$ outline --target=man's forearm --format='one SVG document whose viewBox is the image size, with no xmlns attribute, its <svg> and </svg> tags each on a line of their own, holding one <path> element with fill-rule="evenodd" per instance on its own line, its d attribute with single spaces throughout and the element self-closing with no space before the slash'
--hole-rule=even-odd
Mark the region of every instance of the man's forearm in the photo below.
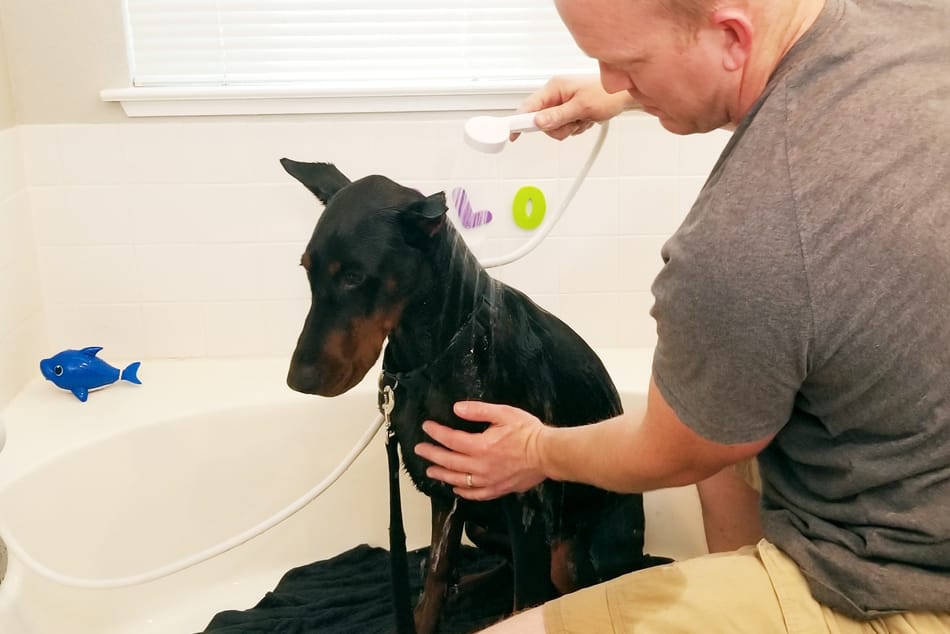
<svg viewBox="0 0 950 634">
<path fill-rule="evenodd" d="M 538 437 L 538 458 L 540 469 L 550 479 L 582 482 L 610 490 L 622 492 L 639 492 L 694 483 L 715 471 L 687 459 L 683 453 L 673 451 L 651 440 L 642 428 L 642 420 L 639 415 L 625 414 L 606 421 L 579 427 L 546 427 Z"/>
</svg>

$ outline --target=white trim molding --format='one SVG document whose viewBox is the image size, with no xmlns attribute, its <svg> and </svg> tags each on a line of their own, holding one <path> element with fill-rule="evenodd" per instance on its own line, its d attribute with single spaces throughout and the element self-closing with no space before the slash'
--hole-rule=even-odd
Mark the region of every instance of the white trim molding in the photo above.
<svg viewBox="0 0 950 634">
<path fill-rule="evenodd" d="M 301 86 L 162 87 L 137 87 L 104 89 L 100 93 L 101 100 L 108 102 L 120 102 L 128 117 L 294 114 L 466 111 L 513 110 L 544 82 L 520 82 L 469 85 L 418 87 L 409 89 L 376 84 L 372 88 L 341 85 L 332 89 Z"/>
</svg>

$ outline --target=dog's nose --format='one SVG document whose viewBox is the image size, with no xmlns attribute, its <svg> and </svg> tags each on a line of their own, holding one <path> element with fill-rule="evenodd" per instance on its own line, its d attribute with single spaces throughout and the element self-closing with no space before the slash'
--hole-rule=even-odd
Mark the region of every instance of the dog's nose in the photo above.
<svg viewBox="0 0 950 634">
<path fill-rule="evenodd" d="M 287 379 L 288 386 L 295 391 L 303 393 L 312 394 L 316 393 L 319 388 L 319 379 L 315 367 L 313 366 L 298 364 L 292 364 L 288 372 Z"/>
<path fill-rule="evenodd" d="M 330 397 L 339 395 L 351 387 L 346 381 L 332 380 L 332 377 L 340 378 L 339 372 L 330 372 L 318 365 L 292 364 L 288 373 L 287 380 L 288 386 L 295 391 L 307 394 Z"/>
</svg>

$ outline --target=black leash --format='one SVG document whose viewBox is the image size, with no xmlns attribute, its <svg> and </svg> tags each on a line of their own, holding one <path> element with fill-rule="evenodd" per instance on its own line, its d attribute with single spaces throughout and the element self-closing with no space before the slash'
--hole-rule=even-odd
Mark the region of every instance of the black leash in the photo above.
<svg viewBox="0 0 950 634">
<path fill-rule="evenodd" d="M 389 529 L 392 595 L 397 634 L 415 634 L 415 630 L 410 593 L 406 538 L 402 515 L 399 477 L 400 465 L 398 446 L 391 423 L 390 416 L 395 406 L 395 382 L 390 386 L 384 376 L 380 376 L 379 407 L 386 423 L 387 435 L 386 445 L 389 473 L 390 513 L 390 525 Z"/>
<path fill-rule="evenodd" d="M 398 385 L 402 387 L 404 406 L 411 401 L 412 395 L 425 393 L 421 387 L 431 384 L 433 374 L 454 372 L 457 360 L 464 355 L 463 350 L 487 349 L 490 345 L 492 306 L 490 293 L 485 291 L 475 305 L 471 313 L 450 340 L 444 351 L 427 364 L 405 372 L 393 372 L 387 369 L 390 350 L 387 346 L 379 379 L 378 400 L 379 409 L 384 418 L 387 430 L 387 452 L 389 472 L 390 512 L 390 546 L 392 593 L 398 634 L 416 634 L 409 583 L 406 539 L 402 514 L 399 481 L 400 462 L 395 431 L 392 426 L 391 415 L 395 408 L 395 391 Z"/>
</svg>

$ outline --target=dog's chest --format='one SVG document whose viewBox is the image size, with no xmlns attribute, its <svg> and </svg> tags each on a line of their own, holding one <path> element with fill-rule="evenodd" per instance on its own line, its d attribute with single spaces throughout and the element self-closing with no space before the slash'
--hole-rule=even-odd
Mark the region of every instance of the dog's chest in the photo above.
<svg viewBox="0 0 950 634">
<path fill-rule="evenodd" d="M 422 422 L 432 420 L 457 429 L 472 432 L 481 432 L 487 426 L 483 423 L 475 423 L 458 418 L 452 411 L 455 401 L 473 398 L 482 398 L 481 394 L 470 392 L 472 382 L 466 382 L 466 386 L 460 386 L 457 377 L 449 377 L 437 384 L 426 380 L 400 380 L 385 374 L 381 378 L 381 389 L 390 388 L 392 401 L 389 423 L 401 449 L 403 464 L 416 487 L 426 495 L 452 496 L 451 487 L 428 477 L 425 472 L 431 463 L 415 455 L 414 448 L 419 442 L 435 442 L 422 431 Z"/>
<path fill-rule="evenodd" d="M 433 464 L 416 455 L 413 448 L 420 442 L 434 442 L 422 429 L 422 422 L 429 420 L 437 421 L 447 426 L 469 432 L 481 432 L 487 427 L 486 423 L 472 422 L 458 418 L 452 411 L 452 405 L 456 401 L 475 397 L 469 393 L 454 397 L 445 383 L 439 385 L 413 386 L 396 386 L 393 390 L 393 407 L 390 416 L 391 428 L 400 446 L 403 464 L 413 483 L 419 491 L 431 498 L 451 499 L 456 497 L 450 485 L 426 476 L 426 469 Z M 523 525 L 528 526 L 540 512 L 548 529 L 552 519 L 548 511 L 550 506 L 546 499 L 549 487 L 543 485 L 516 495 Z M 480 517 L 486 512 L 490 515 L 498 513 L 499 500 L 484 502 L 463 501 L 465 517 Z M 490 505 L 495 511 L 478 511 L 475 507 Z M 486 521 L 499 521 L 500 517 L 489 517 Z"/>
</svg>

